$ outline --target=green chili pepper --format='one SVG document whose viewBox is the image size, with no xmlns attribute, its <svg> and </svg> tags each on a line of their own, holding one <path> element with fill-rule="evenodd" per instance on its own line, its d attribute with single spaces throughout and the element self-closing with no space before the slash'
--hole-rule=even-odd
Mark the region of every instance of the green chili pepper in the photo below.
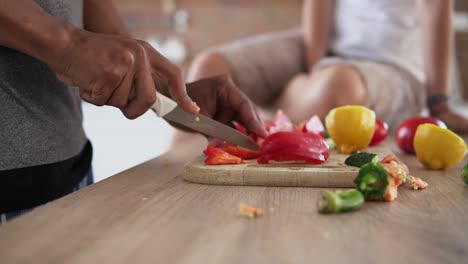
<svg viewBox="0 0 468 264">
<path fill-rule="evenodd" d="M 359 209 L 364 202 L 364 198 L 362 194 L 358 191 L 354 189 L 343 191 L 338 191 L 334 192 L 325 190 L 321 192 L 321 196 L 317 202 L 317 206 L 320 213 L 333 213 L 346 212 L 355 210 Z"/>
<path fill-rule="evenodd" d="M 361 167 L 366 164 L 370 162 L 377 163 L 379 159 L 378 155 L 373 153 L 361 152 L 357 152 L 352 154 L 346 158 L 345 163 L 345 164 L 350 166 Z"/>
<path fill-rule="evenodd" d="M 353 182 L 356 184 L 356 188 L 363 194 L 366 199 L 379 200 L 383 198 L 387 187 L 389 183 L 387 173 L 380 163 L 372 163 L 372 162 L 362 166 L 359 171 L 358 175 Z"/>
<path fill-rule="evenodd" d="M 464 182 L 464 183 L 468 185 L 468 164 L 467 164 L 463 167 L 462 172 L 462 178 Z"/>
</svg>

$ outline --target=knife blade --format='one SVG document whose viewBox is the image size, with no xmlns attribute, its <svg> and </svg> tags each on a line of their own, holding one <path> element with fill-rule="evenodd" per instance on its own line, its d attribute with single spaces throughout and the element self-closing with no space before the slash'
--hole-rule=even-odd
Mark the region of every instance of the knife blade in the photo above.
<svg viewBox="0 0 468 264">
<path fill-rule="evenodd" d="M 192 114 L 185 111 L 174 101 L 158 92 L 157 92 L 157 100 L 150 108 L 160 117 L 201 133 L 205 135 L 221 139 L 236 145 L 253 150 L 258 150 L 260 149 L 259 145 L 246 135 L 226 125 L 199 113 L 197 114 Z"/>
</svg>

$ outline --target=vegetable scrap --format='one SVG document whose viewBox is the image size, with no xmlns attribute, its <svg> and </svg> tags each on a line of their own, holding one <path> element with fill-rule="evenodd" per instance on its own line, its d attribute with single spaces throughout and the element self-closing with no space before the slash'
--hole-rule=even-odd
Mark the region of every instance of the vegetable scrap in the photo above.
<svg viewBox="0 0 468 264">
<path fill-rule="evenodd" d="M 269 208 L 270 213 L 272 213 L 276 210 L 275 209 L 279 207 L 280 203 L 280 202 L 275 200 L 274 202 L 273 200 L 273 206 Z"/>
<path fill-rule="evenodd" d="M 343 191 L 338 191 L 334 192 L 325 190 L 326 191 L 322 191 L 319 199 L 317 203 L 318 211 L 321 213 L 334 213 L 347 212 L 356 210 L 360 209 L 364 202 L 364 198 L 363 194 L 359 191 L 354 189 Z"/>
<path fill-rule="evenodd" d="M 409 182 L 411 185 L 412 189 L 416 190 L 421 189 L 426 189 L 428 187 L 428 183 L 417 177 L 411 176 L 408 177 Z"/>
<path fill-rule="evenodd" d="M 253 207 L 240 203 L 239 208 L 241 215 L 251 218 L 256 218 L 262 215 L 263 214 L 263 210 L 260 208 Z"/>
<path fill-rule="evenodd" d="M 256 151 L 245 148 L 238 146 L 225 142 L 223 145 L 216 147 L 232 155 L 240 158 L 246 160 L 251 159 L 255 159 L 259 157 L 260 153 L 259 151 Z"/>
<path fill-rule="evenodd" d="M 398 187 L 407 180 L 408 174 L 408 170 L 406 165 L 399 163 L 394 155 L 388 155 L 380 162 L 388 175 L 388 179 L 389 183 L 385 191 L 384 197 L 383 197 L 385 201 L 391 201 L 397 198 L 398 191 Z"/>
<path fill-rule="evenodd" d="M 313 115 L 309 120 L 303 122 L 297 126 L 296 127 L 297 130 L 301 132 L 308 133 L 312 133 L 317 134 L 324 138 L 325 138 L 325 128 L 319 117 L 317 115 Z"/>
<path fill-rule="evenodd" d="M 210 165 L 214 165 L 233 164 L 239 164 L 245 162 L 242 158 L 232 155 L 220 149 L 216 148 L 212 146 L 208 146 L 203 152 L 207 157 L 205 160 L 205 164 Z"/>
<path fill-rule="evenodd" d="M 295 129 L 293 124 L 289 117 L 280 110 L 278 110 L 273 120 L 269 122 L 267 121 L 265 124 L 266 129 L 269 134 L 271 134 L 282 131 L 288 131 L 286 132 L 294 131 Z"/>
<path fill-rule="evenodd" d="M 391 201 L 397 198 L 398 188 L 401 184 L 405 182 L 408 176 L 408 168 L 403 164 L 399 163 L 394 155 L 387 155 L 380 163 L 376 162 L 371 162 L 366 164 L 361 167 L 357 176 L 354 181 L 358 190 L 362 192 L 366 200 L 377 200 Z"/>
</svg>

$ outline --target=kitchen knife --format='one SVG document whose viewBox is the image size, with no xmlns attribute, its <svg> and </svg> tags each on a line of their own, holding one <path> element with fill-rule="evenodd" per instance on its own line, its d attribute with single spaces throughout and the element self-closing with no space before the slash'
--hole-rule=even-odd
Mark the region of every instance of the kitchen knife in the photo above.
<svg viewBox="0 0 468 264">
<path fill-rule="evenodd" d="M 228 126 L 201 114 L 192 114 L 185 111 L 174 101 L 158 92 L 156 92 L 157 98 L 155 102 L 150 108 L 160 117 L 201 133 L 205 135 L 221 139 L 236 145 L 254 150 L 258 150 L 260 149 L 259 145 L 246 135 Z"/>
</svg>

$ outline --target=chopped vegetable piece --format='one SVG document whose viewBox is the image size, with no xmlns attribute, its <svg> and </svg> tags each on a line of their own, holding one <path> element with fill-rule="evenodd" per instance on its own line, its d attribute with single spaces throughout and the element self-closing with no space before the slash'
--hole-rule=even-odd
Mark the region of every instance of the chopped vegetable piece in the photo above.
<svg viewBox="0 0 468 264">
<path fill-rule="evenodd" d="M 250 218 L 254 218 L 258 217 L 263 214 L 263 210 L 261 208 L 257 208 L 246 205 L 242 203 L 239 206 L 239 210 L 241 214 Z"/>
<path fill-rule="evenodd" d="M 260 152 L 234 145 L 225 141 L 223 141 L 219 139 L 214 139 L 210 141 L 209 145 L 216 148 L 226 152 L 230 154 L 245 160 L 248 159 L 254 159 L 259 157 Z"/>
<path fill-rule="evenodd" d="M 411 176 L 409 176 L 409 181 L 411 185 L 414 190 L 422 189 L 426 189 L 428 187 L 428 183 L 417 177 Z"/>
<path fill-rule="evenodd" d="M 393 161 L 392 162 L 384 163 L 381 164 L 388 174 L 390 178 L 395 181 L 395 185 L 398 186 L 402 183 L 406 181 L 407 175 L 406 166 L 396 163 L 398 162 Z"/>
<path fill-rule="evenodd" d="M 384 198 L 385 193 L 386 189 L 389 184 L 388 174 L 380 163 L 369 163 L 362 166 L 359 171 L 358 175 L 354 181 L 358 190 L 364 195 L 365 199 L 372 200 L 380 200 Z"/>
<path fill-rule="evenodd" d="M 407 180 L 408 176 L 408 168 L 403 164 L 398 162 L 397 158 L 392 154 L 385 157 L 381 162 L 382 167 L 384 168 L 388 175 L 388 179 L 389 183 L 385 191 L 384 200 L 387 201 L 391 201 L 397 198 L 398 192 L 398 188 L 401 184 Z"/>
<path fill-rule="evenodd" d="M 266 126 L 267 132 L 271 134 L 281 131 L 293 131 L 294 127 L 289 117 L 280 110 L 278 110 L 273 120 L 274 121 L 269 122 L 265 124 Z"/>
<path fill-rule="evenodd" d="M 236 129 L 237 130 L 242 133 L 246 135 L 247 135 L 247 131 L 245 127 L 242 125 L 234 121 L 233 124 Z"/>
<path fill-rule="evenodd" d="M 209 145 L 203 152 L 207 157 L 205 160 L 205 164 L 212 165 L 233 164 L 238 164 L 243 163 L 243 160 L 239 157 L 237 157 L 228 153 L 224 151 Z"/>
<path fill-rule="evenodd" d="M 464 183 L 468 185 L 468 164 L 467 164 L 463 167 L 462 172 L 462 178 Z"/>
<path fill-rule="evenodd" d="M 300 161 L 313 164 L 319 164 L 325 162 L 329 155 L 329 147 L 323 138 L 313 133 L 287 132 L 276 132 L 278 133 L 271 134 L 265 139 L 260 152 L 260 157 L 256 160 L 262 164 L 267 163 L 270 161 L 291 161 L 300 162 Z"/>
<path fill-rule="evenodd" d="M 396 157 L 392 154 L 390 154 L 388 155 L 382 159 L 381 163 L 389 163 L 393 161 L 397 162 L 398 161 Z"/>
<path fill-rule="evenodd" d="M 249 136 L 250 138 L 258 144 L 261 145 L 261 144 L 263 141 L 264 140 L 255 134 L 253 133 L 248 134 L 247 131 L 247 129 L 242 125 L 234 121 L 233 124 L 236 129 L 237 130 L 242 133 Z"/>
<path fill-rule="evenodd" d="M 388 201 L 392 201 L 396 199 L 398 194 L 397 186 L 390 184 L 389 184 L 386 189 L 385 192 L 383 199 L 383 200 Z"/>
<path fill-rule="evenodd" d="M 323 124 L 319 117 L 317 115 L 313 115 L 309 120 L 303 122 L 298 126 L 298 130 L 302 132 L 309 133 L 314 133 L 319 135 L 325 138 L 325 129 Z"/>
<path fill-rule="evenodd" d="M 361 167 L 366 164 L 370 162 L 377 163 L 378 161 L 378 155 L 373 153 L 361 152 L 357 152 L 352 154 L 345 160 L 345 164 L 350 166 Z"/>
<path fill-rule="evenodd" d="M 353 211 L 359 209 L 362 205 L 364 201 L 364 197 L 361 192 L 354 189 L 343 191 L 338 191 L 334 192 L 325 190 L 321 192 L 321 196 L 317 202 L 317 206 L 320 213 L 335 213 Z"/>
<path fill-rule="evenodd" d="M 245 148 L 227 143 L 228 144 L 223 145 L 218 148 L 232 155 L 239 157 L 243 159 L 255 159 L 259 157 L 260 153 L 259 151 L 256 151 Z"/>
</svg>

